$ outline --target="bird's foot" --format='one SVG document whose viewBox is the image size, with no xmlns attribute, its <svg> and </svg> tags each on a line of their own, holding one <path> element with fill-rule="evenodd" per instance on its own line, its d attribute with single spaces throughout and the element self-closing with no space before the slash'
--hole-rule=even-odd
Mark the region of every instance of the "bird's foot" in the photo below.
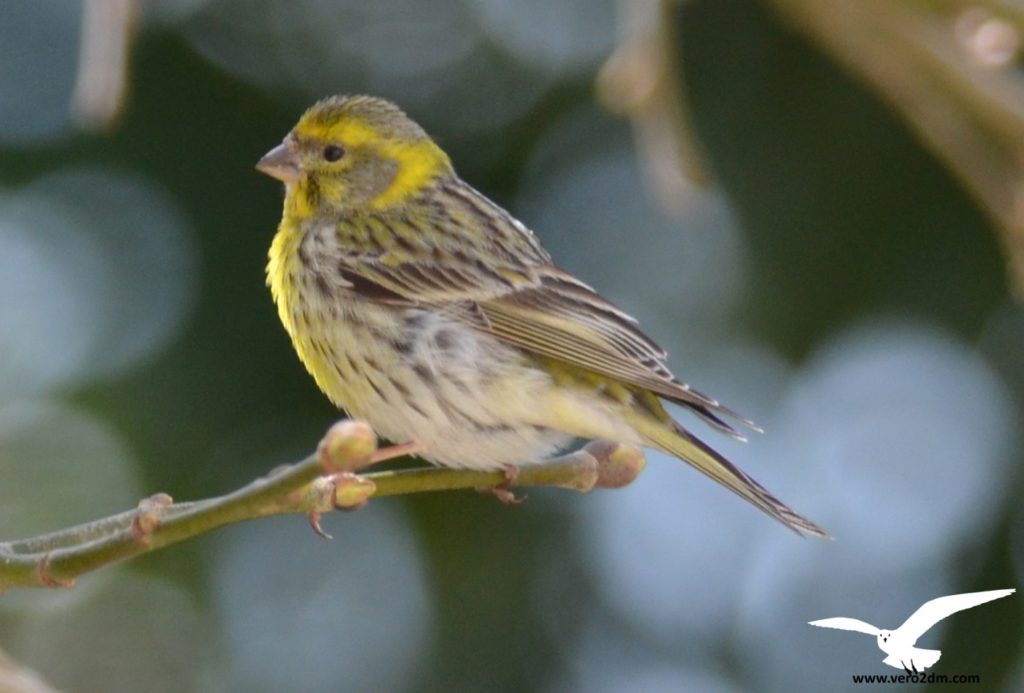
<svg viewBox="0 0 1024 693">
<path fill-rule="evenodd" d="M 520 473 L 520 468 L 515 465 L 503 465 L 502 470 L 506 480 L 504 485 L 509 486 L 515 484 L 519 477 Z"/>
<path fill-rule="evenodd" d="M 332 426 L 318 445 L 317 456 L 324 474 L 309 484 L 306 493 L 313 509 L 308 512 L 308 520 L 313 530 L 323 538 L 332 538 L 323 529 L 320 522 L 321 513 L 332 509 L 357 510 L 363 507 L 376 490 L 376 486 L 371 479 L 359 475 L 355 472 L 377 463 L 421 451 L 422 447 L 414 441 L 382 448 L 376 448 L 377 440 L 372 429 L 366 423 L 344 420 Z"/>
<path fill-rule="evenodd" d="M 376 490 L 376 485 L 372 480 L 358 475 L 352 472 L 338 472 L 328 476 L 322 477 L 313 483 L 314 491 L 320 491 L 323 495 L 317 495 L 325 501 L 324 505 L 316 504 L 317 509 L 311 511 L 307 514 L 310 525 L 315 532 L 323 538 L 330 539 L 331 535 L 324 531 L 320 523 L 321 512 L 328 509 L 336 509 L 348 511 L 353 511 L 364 507 Z"/>
<path fill-rule="evenodd" d="M 414 441 L 392 445 L 387 447 L 378 449 L 371 454 L 369 464 L 374 464 L 399 457 L 415 454 L 421 451 L 420 445 Z"/>
<path fill-rule="evenodd" d="M 493 487 L 477 487 L 476 490 L 482 494 L 492 494 L 501 502 L 506 505 L 519 505 L 528 497 L 525 495 L 517 497 L 510 488 L 518 479 L 520 472 L 519 466 L 513 465 L 503 465 L 502 469 L 505 479 L 503 483 Z"/>
</svg>

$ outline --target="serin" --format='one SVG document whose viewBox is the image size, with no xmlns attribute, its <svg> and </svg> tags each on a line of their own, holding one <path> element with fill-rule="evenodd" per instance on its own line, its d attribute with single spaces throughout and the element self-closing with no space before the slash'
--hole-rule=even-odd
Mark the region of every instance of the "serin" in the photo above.
<svg viewBox="0 0 1024 693">
<path fill-rule="evenodd" d="M 590 286 L 554 266 L 549 255 L 524 225 L 460 178 L 439 146 L 394 104 L 376 97 L 355 96 L 326 98 L 308 109 L 282 143 L 260 159 L 257 169 L 286 183 L 283 216 L 270 250 L 267 277 L 281 319 L 304 365 L 334 404 L 371 425 L 380 434 L 436 465 L 481 470 L 511 469 L 543 461 L 576 438 L 606 439 L 658 449 L 682 459 L 798 533 L 827 537 L 828 533 L 790 508 L 665 413 L 661 398 L 684 406 L 722 432 L 739 436 L 729 421 L 751 423 L 675 378 L 666 365 L 666 352 L 640 330 L 632 317 L 599 296 Z"/>
</svg>

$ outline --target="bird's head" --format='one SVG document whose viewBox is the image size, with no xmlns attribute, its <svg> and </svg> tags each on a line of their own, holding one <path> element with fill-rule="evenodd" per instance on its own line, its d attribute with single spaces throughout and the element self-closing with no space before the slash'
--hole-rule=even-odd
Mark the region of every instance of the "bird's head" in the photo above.
<svg viewBox="0 0 1024 693">
<path fill-rule="evenodd" d="M 888 630 L 880 630 L 877 635 L 878 643 L 880 647 L 884 644 L 888 642 L 892 636 L 892 632 Z"/>
<path fill-rule="evenodd" d="M 452 170 L 447 156 L 415 122 L 390 101 L 364 96 L 337 96 L 321 100 L 306 111 L 284 141 L 265 155 L 256 166 L 258 170 L 286 183 L 285 213 L 301 219 L 324 213 L 364 209 L 372 210 L 402 204 L 439 177 Z"/>
</svg>

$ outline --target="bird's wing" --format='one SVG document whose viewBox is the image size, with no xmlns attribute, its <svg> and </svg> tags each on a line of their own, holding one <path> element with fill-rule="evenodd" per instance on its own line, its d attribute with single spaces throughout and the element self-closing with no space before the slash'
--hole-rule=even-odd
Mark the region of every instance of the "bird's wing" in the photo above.
<svg viewBox="0 0 1024 693">
<path fill-rule="evenodd" d="M 721 431 L 742 438 L 721 415 L 757 429 L 751 422 L 676 379 L 665 365 L 666 352 L 640 331 L 634 319 L 600 297 L 592 288 L 556 267 L 530 231 L 502 208 L 454 177 L 439 184 L 440 199 L 425 202 L 419 218 L 403 213 L 350 218 L 346 224 L 364 224 L 372 241 L 361 245 L 357 253 L 342 259 L 342 274 L 356 290 L 364 289 L 379 301 L 413 303 L 447 311 L 527 351 L 637 386 L 687 406 Z"/>
<path fill-rule="evenodd" d="M 538 285 L 505 294 L 479 303 L 494 334 L 527 350 L 652 390 L 668 398 L 690 404 L 718 407 L 717 402 L 677 381 L 665 364 L 667 353 L 639 329 L 635 319 L 602 298 L 590 287 L 566 273 L 551 267 L 540 272 Z"/>
<path fill-rule="evenodd" d="M 930 600 L 917 609 L 894 633 L 911 644 L 938 622 L 953 614 L 1014 593 L 1014 589 L 996 590 L 950 595 Z"/>
<path fill-rule="evenodd" d="M 861 620 L 845 617 L 833 617 L 809 622 L 809 624 L 814 626 L 859 632 L 874 636 L 877 636 L 880 631 L 874 626 Z"/>
<path fill-rule="evenodd" d="M 510 262 L 471 262 L 464 258 L 435 254 L 431 259 L 412 262 L 389 262 L 385 259 L 365 257 L 344 264 L 340 273 L 355 291 L 381 302 L 431 307 L 467 319 L 471 324 L 527 351 L 649 390 L 689 407 L 715 427 L 731 435 L 742 437 L 721 418 L 721 414 L 753 427 L 753 423 L 676 379 L 665 365 L 666 352 L 641 331 L 633 318 L 599 296 L 591 287 L 549 264 L 517 265 Z"/>
</svg>

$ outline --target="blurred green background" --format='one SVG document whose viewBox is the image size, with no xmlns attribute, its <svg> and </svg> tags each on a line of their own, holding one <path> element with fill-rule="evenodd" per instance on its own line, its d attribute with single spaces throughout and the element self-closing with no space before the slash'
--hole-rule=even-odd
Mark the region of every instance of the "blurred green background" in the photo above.
<svg viewBox="0 0 1024 693">
<path fill-rule="evenodd" d="M 647 471 L 628 489 L 586 495 L 535 489 L 518 509 L 469 492 L 376 501 L 360 512 L 324 518 L 332 543 L 317 538 L 300 516 L 236 526 L 80 579 L 76 590 L 0 595 L 0 650 L 65 691 L 371 690 L 612 691 L 853 690 L 850 673 L 890 673 L 871 637 L 807 627 L 808 620 L 843 615 L 894 628 L 925 600 L 952 592 L 1017 587 L 1024 564 L 1020 430 L 1024 421 L 1024 309 L 1012 299 L 999 227 L 966 176 L 924 143 L 928 135 L 836 54 L 792 23 L 796 0 L 667 3 L 572 0 L 188 1 L 142 3 L 129 62 L 129 94 L 119 119 L 102 132 L 80 127 L 71 117 L 83 16 L 80 2 L 8 0 L 0 9 L 0 538 L 14 539 L 120 511 L 158 490 L 183 500 L 221 494 L 311 450 L 336 413 L 292 353 L 263 281 L 266 252 L 281 212 L 281 186 L 252 169 L 314 99 L 333 93 L 374 93 L 397 101 L 443 145 L 464 178 L 518 215 L 566 267 L 633 314 L 669 352 L 676 373 L 765 426 L 745 447 L 687 422 L 795 508 L 834 532 L 836 542 L 799 540 L 678 462 L 652 453 Z M 1024 683 L 1022 610 L 1017 596 L 947 619 L 918 644 L 945 649 L 935 673 L 981 675 L 982 690 L 1019 690 Z M 668 139 L 654 139 L 636 109 L 634 122 L 611 114 L 594 94 L 597 72 L 622 40 L 661 57 L 663 70 L 626 71 L 627 87 L 649 81 L 676 99 Z M 682 112 L 711 186 L 669 183 Z M 954 51 L 967 2 L 926 3 L 925 26 Z M 1021 89 L 1017 43 L 1005 60 L 982 68 Z M 980 119 L 968 108 L 941 122 L 965 140 Z M 998 180 L 1024 198 L 1021 180 Z"/>
</svg>

